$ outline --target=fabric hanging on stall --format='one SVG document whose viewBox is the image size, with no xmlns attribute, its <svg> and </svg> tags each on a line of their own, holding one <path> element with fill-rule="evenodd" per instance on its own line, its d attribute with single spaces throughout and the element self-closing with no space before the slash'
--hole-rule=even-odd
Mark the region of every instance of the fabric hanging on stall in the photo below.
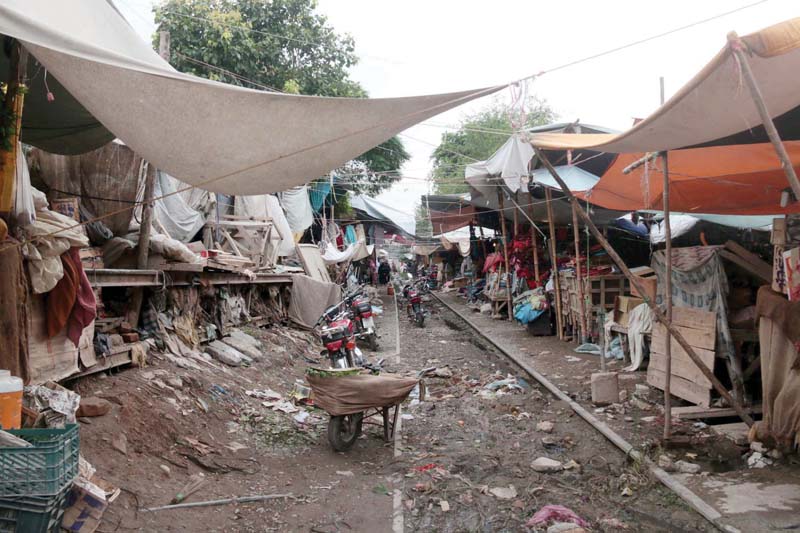
<svg viewBox="0 0 800 533">
<path fill-rule="evenodd" d="M 358 242 L 357 236 L 353 225 L 349 225 L 345 227 L 345 240 L 346 244 L 353 244 Z"/>
<path fill-rule="evenodd" d="M 29 335 L 29 298 L 27 277 L 25 273 L 22 254 L 19 246 L 15 246 L 15 241 L 7 239 L 0 243 L 0 309 L 0 329 L 3 333 L 0 337 L 0 368 L 9 370 L 12 375 L 22 378 L 26 384 L 30 378 L 30 372 L 28 351 Z"/>
<path fill-rule="evenodd" d="M 751 430 L 749 439 L 767 443 L 771 448 L 774 442 L 779 448 L 786 450 L 800 444 L 800 353 L 797 348 L 800 343 L 800 302 L 789 302 L 784 295 L 771 291 L 768 286 L 762 286 L 758 292 L 756 311 L 759 317 L 759 331 L 762 386 L 763 420 L 756 423 Z"/>
<path fill-rule="evenodd" d="M 314 182 L 309 192 L 310 203 L 314 212 L 319 213 L 328 196 L 331 192 L 332 188 L 330 181 L 326 180 L 323 180 Z"/>
<path fill-rule="evenodd" d="M 717 352 L 729 360 L 733 357 L 734 348 L 727 316 L 728 279 L 719 252 L 724 247 L 716 246 L 695 246 L 697 247 L 672 248 L 672 301 L 674 307 L 689 307 L 715 313 L 717 318 Z M 656 305 L 664 305 L 664 288 L 666 284 L 666 276 L 665 251 L 661 250 L 652 253 L 651 266 L 658 277 L 658 292 L 656 298 Z"/>
<path fill-rule="evenodd" d="M 644 337 L 652 332 L 652 327 L 655 320 L 655 316 L 653 312 L 647 304 L 641 304 L 630 311 L 628 323 L 628 339 L 631 364 L 623 370 L 630 372 L 638 371 L 644 359 Z M 606 338 L 611 338 L 610 329 L 606 328 Z M 608 314 L 609 317 L 613 320 L 613 314 Z"/>
<path fill-rule="evenodd" d="M 340 251 L 330 244 L 325 248 L 325 252 L 322 256 L 323 261 L 327 264 L 338 264 L 347 261 L 358 261 L 372 255 L 374 249 L 374 245 L 367 245 L 360 241 L 359 243 L 349 244 L 345 250 Z"/>
<path fill-rule="evenodd" d="M 304 185 L 281 192 L 278 196 L 290 228 L 293 234 L 304 233 L 313 223 L 313 210 L 309 198 L 308 187 Z"/>
<path fill-rule="evenodd" d="M 16 177 L 14 191 L 15 197 L 11 212 L 11 217 L 18 226 L 27 226 L 35 221 L 35 207 L 33 201 L 32 189 L 30 175 L 28 165 L 22 147 L 21 143 L 18 142 L 16 162 Z"/>
<path fill-rule="evenodd" d="M 437 95 L 383 99 L 314 97 L 248 89 L 180 73 L 163 60 L 107 0 L 4 0 L 0 5 L 0 34 L 19 40 L 35 59 L 29 62 L 30 94 L 47 95 L 46 82 L 56 99 L 28 99 L 23 117 L 22 141 L 53 152 L 79 153 L 95 149 L 117 136 L 150 163 L 182 181 L 217 192 L 240 194 L 264 194 L 282 191 L 328 173 L 415 124 L 474 99 L 498 91 L 508 85 Z M 0 69 L 6 73 L 8 60 L 4 57 Z M 36 75 L 43 66 L 49 76 Z"/>
<path fill-rule="evenodd" d="M 61 257 L 63 274 L 51 291 L 47 293 L 45 301 L 47 322 L 47 336 L 51 339 L 65 329 L 76 300 L 80 282 L 80 276 L 75 265 L 71 260 L 67 251 Z"/>
<path fill-rule="evenodd" d="M 186 203 L 182 196 L 173 193 L 184 186 L 180 181 L 157 169 L 153 195 L 157 198 L 163 195 L 171 195 L 164 198 L 157 199 L 154 203 L 154 213 L 155 217 L 168 233 L 169 237 L 185 243 L 190 241 L 203 227 L 205 223 L 205 217 Z"/>
<path fill-rule="evenodd" d="M 291 296 L 288 311 L 289 318 L 295 323 L 302 327 L 309 329 L 313 328 L 315 324 L 326 308 L 341 301 L 341 287 L 336 283 L 315 280 L 307 275 L 292 275 Z"/>
<path fill-rule="evenodd" d="M 78 275 L 78 284 L 75 301 L 67 323 L 67 336 L 77 348 L 81 337 L 85 328 L 91 324 L 95 319 L 96 315 L 96 300 L 92 286 L 84 270 L 80 257 L 79 248 L 72 247 L 62 258 L 72 263 Z"/>
</svg>

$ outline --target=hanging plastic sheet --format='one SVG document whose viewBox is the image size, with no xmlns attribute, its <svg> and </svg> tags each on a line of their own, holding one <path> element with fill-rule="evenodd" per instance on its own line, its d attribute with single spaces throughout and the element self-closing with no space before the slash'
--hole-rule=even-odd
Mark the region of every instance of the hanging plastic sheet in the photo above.
<svg viewBox="0 0 800 533">
<path fill-rule="evenodd" d="M 188 242 L 201 230 L 205 223 L 205 218 L 202 214 L 191 208 L 181 196 L 173 193 L 184 186 L 181 182 L 161 171 L 157 171 L 154 186 L 154 197 L 158 198 L 164 195 L 170 195 L 155 201 L 154 206 L 154 213 L 159 223 L 168 233 L 170 237 L 182 242 Z"/>
<path fill-rule="evenodd" d="M 18 144 L 16 163 L 16 172 L 15 195 L 14 204 L 11 212 L 12 218 L 19 226 L 27 226 L 35 221 L 35 209 L 33 201 L 31 181 L 27 162 L 22 149 L 22 145 Z"/>
<path fill-rule="evenodd" d="M 331 192 L 332 186 L 330 181 L 316 181 L 313 185 L 309 192 L 310 202 L 314 212 L 318 213 L 321 209 L 326 199 Z"/>
<path fill-rule="evenodd" d="M 308 187 L 304 185 L 302 186 L 293 188 L 279 194 L 280 203 L 282 207 L 292 233 L 302 233 L 313 224 L 313 213 L 311 204 L 309 198 Z"/>
<path fill-rule="evenodd" d="M 236 196 L 234 204 L 234 214 L 238 216 L 245 216 L 260 219 L 271 218 L 274 226 L 271 236 L 270 247 L 277 248 L 277 255 L 282 256 L 292 255 L 294 248 L 294 243 L 292 239 L 292 231 L 278 200 L 274 195 L 257 195 L 255 196 Z M 257 249 L 260 244 L 256 235 L 242 238 L 247 249 Z M 248 234 L 245 232 L 238 232 L 241 234 Z M 269 251 L 268 256 L 273 255 Z"/>
</svg>

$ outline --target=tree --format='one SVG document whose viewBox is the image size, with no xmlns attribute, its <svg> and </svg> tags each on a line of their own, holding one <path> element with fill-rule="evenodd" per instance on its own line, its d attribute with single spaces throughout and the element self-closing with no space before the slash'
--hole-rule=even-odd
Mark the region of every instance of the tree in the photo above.
<svg viewBox="0 0 800 533">
<path fill-rule="evenodd" d="M 513 131 L 511 120 L 511 108 L 496 99 L 491 106 L 462 120 L 457 132 L 443 132 L 439 146 L 432 153 L 433 169 L 431 175 L 435 185 L 435 189 L 438 194 L 449 194 L 467 192 L 469 188 L 464 181 L 465 167 L 470 163 L 487 159 L 505 142 Z M 557 116 L 545 101 L 532 97 L 525 104 L 526 114 L 525 127 L 534 127 L 552 122 Z"/>
<path fill-rule="evenodd" d="M 426 205 L 420 203 L 416 208 L 415 212 L 416 226 L 416 236 L 422 238 L 431 238 L 433 235 L 433 228 L 429 216 L 429 212 Z"/>
<path fill-rule="evenodd" d="M 316 0 L 167 0 L 154 8 L 155 20 L 161 31 L 170 31 L 171 63 L 178 70 L 214 80 L 257 89 L 309 95 L 365 98 L 368 94 L 361 85 L 349 77 L 349 69 L 358 62 L 352 36 L 339 34 L 329 25 L 326 16 L 316 13 Z M 394 138 L 358 157 L 342 170 L 355 191 L 374 194 L 390 186 L 396 177 L 387 171 L 398 169 L 409 157 L 400 140 Z M 154 46 L 158 48 L 158 35 L 154 35 Z"/>
</svg>

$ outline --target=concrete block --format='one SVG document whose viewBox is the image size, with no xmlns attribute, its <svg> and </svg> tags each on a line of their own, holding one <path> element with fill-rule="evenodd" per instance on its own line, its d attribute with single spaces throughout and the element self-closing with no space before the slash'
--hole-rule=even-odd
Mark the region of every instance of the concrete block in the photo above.
<svg viewBox="0 0 800 533">
<path fill-rule="evenodd" d="M 593 373 L 591 376 L 591 390 L 592 402 L 596 405 L 609 405 L 618 402 L 619 396 L 618 378 L 617 373 L 609 372 L 603 373 Z"/>
</svg>

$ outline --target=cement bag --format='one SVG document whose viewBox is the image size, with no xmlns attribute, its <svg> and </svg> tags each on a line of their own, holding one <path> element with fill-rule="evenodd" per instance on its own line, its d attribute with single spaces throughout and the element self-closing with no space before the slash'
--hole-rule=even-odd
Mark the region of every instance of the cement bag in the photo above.
<svg viewBox="0 0 800 533">
<path fill-rule="evenodd" d="M 313 398 L 315 405 L 321 408 L 333 416 L 347 415 L 364 411 L 370 408 L 383 407 L 394 405 L 403 401 L 419 382 L 419 378 L 387 375 L 377 375 L 366 374 L 325 377 L 307 373 L 306 378 L 314 394 Z"/>
<path fill-rule="evenodd" d="M 150 237 L 150 248 L 152 252 L 159 254 L 168 259 L 186 263 L 199 263 L 201 260 L 200 256 L 191 251 L 185 244 L 164 235 L 157 234 Z"/>
</svg>

